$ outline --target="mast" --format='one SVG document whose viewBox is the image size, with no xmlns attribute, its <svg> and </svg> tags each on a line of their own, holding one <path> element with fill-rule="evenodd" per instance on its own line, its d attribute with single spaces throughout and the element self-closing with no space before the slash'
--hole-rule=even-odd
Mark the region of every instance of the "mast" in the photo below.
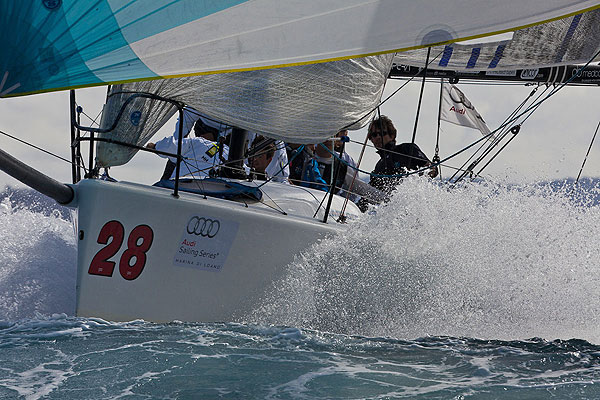
<svg viewBox="0 0 600 400">
<path fill-rule="evenodd" d="M 245 179 L 246 175 L 244 169 L 244 162 L 246 146 L 247 131 L 240 128 L 234 127 L 232 128 L 231 139 L 229 149 L 228 162 L 226 163 L 226 167 L 222 172 L 225 177 L 239 179 Z"/>
</svg>

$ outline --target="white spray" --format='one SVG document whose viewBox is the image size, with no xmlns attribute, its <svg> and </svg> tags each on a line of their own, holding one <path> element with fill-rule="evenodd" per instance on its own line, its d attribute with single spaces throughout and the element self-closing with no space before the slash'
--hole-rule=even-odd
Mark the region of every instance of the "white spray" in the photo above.
<svg viewBox="0 0 600 400">
<path fill-rule="evenodd" d="M 471 184 L 450 190 L 430 183 L 425 179 L 407 179 L 400 186 L 391 202 L 352 224 L 344 235 L 323 240 L 291 265 L 285 279 L 277 283 L 261 308 L 247 319 L 255 322 L 291 325 L 360 335 L 411 338 L 433 335 L 443 335 L 506 339 L 543 338 L 579 338 L 600 342 L 599 316 L 600 312 L 600 208 L 589 204 L 575 203 L 566 192 L 557 192 L 548 186 L 535 185 L 516 187 L 497 185 Z"/>
</svg>

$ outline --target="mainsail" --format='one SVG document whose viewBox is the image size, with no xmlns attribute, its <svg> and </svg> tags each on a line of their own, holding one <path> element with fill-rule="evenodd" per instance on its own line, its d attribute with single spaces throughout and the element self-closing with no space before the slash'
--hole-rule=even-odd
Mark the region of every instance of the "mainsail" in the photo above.
<svg viewBox="0 0 600 400">
<path fill-rule="evenodd" d="M 456 43 L 432 47 L 430 55 L 437 57 L 428 67 L 435 69 L 446 69 L 462 71 L 496 71 L 546 67 L 582 63 L 586 63 L 595 57 L 600 49 L 600 10 L 595 10 L 581 14 L 577 14 L 571 17 L 515 31 L 512 39 L 493 42 L 468 44 Z M 427 50 L 422 49 L 398 53 L 395 58 L 394 63 L 422 67 L 426 61 Z"/>
<path fill-rule="evenodd" d="M 324 62 L 413 49 L 514 30 L 591 10 L 600 7 L 598 0 L 521 0 L 516 6 L 495 0 L 429 0 L 425 2 L 410 0 L 287 0 L 106 0 L 88 1 L 66 0 L 19 0 L 0 2 L 0 37 L 3 43 L 0 58 L 0 96 L 14 96 L 70 88 L 153 79 L 189 76 L 199 74 L 261 69 Z"/>
</svg>

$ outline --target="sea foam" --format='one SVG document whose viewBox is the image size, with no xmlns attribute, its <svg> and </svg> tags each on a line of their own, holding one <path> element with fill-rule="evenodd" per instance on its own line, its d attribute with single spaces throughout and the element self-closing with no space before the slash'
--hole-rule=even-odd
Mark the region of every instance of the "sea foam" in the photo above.
<svg viewBox="0 0 600 400">
<path fill-rule="evenodd" d="M 14 203 L 9 195 L 0 200 L 0 290 L 2 301 L 0 301 L 0 320 L 12 320 L 32 317 L 39 314 L 49 315 L 55 313 L 65 313 L 71 315 L 75 313 L 76 243 L 72 224 L 58 209 L 48 212 L 40 210 L 32 211 L 26 205 Z"/>
<path fill-rule="evenodd" d="M 307 251 L 289 267 L 285 278 L 275 284 L 261 307 L 245 319 L 254 322 L 307 327 L 319 330 L 371 336 L 389 336 L 397 338 L 414 338 L 428 335 L 508 339 L 537 337 L 554 338 L 583 338 L 600 343 L 597 329 L 600 305 L 600 267 L 600 208 L 595 203 L 596 189 L 574 195 L 554 184 L 516 186 L 485 183 L 473 183 L 454 188 L 416 178 L 404 180 L 389 203 L 364 215 L 360 220 L 350 224 L 344 234 L 325 239 Z"/>
</svg>

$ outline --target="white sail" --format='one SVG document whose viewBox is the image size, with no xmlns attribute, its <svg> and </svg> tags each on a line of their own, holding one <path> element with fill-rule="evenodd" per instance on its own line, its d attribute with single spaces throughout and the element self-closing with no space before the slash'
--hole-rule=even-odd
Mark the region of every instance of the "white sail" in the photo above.
<svg viewBox="0 0 600 400">
<path fill-rule="evenodd" d="M 274 138 L 296 143 L 317 143 L 333 136 L 342 128 L 357 129 L 366 124 L 379 103 L 392 63 L 393 54 L 375 56 L 310 65 L 264 70 L 139 82 L 112 86 L 104 112 L 102 128 L 110 127 L 122 105 L 133 92 L 151 93 L 181 102 L 216 120 Z M 143 146 L 177 109 L 168 103 L 159 104 L 154 100 L 139 98 L 128 105 L 117 128 L 103 136 Z M 137 150 L 100 142 L 98 146 L 97 157 L 100 166 L 120 165 L 127 162 Z"/>
<path fill-rule="evenodd" d="M 439 69 L 449 69 L 461 71 L 490 71 L 523 69 L 582 63 L 590 61 L 600 51 L 600 9 L 567 18 L 515 31 L 511 39 L 492 42 L 463 44 L 457 43 L 432 47 L 430 53 L 431 61 L 430 68 Z M 425 63 L 428 50 L 414 50 L 396 54 L 394 63 L 422 67 Z"/>
</svg>

